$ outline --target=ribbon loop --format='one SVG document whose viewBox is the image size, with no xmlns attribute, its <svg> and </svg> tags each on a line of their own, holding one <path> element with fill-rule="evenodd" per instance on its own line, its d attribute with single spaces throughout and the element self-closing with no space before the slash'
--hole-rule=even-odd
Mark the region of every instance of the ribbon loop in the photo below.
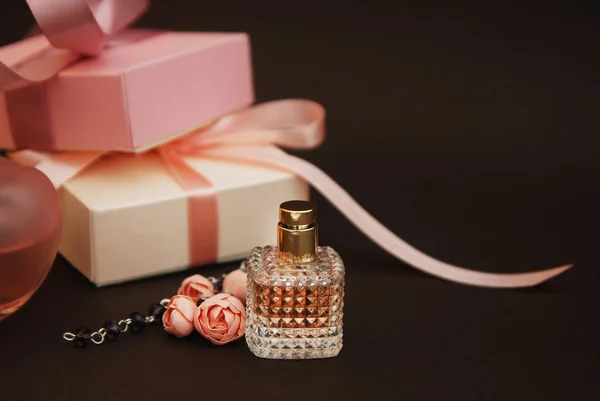
<svg viewBox="0 0 600 401">
<path fill-rule="evenodd" d="M 106 43 L 108 36 L 122 29 L 128 25 L 144 12 L 148 5 L 147 0 L 63 0 L 59 1 L 37 0 L 26 0 L 40 28 L 50 42 L 54 47 L 71 50 L 83 55 L 98 55 Z"/>
<path fill-rule="evenodd" d="M 261 104 L 237 112 L 219 119 L 216 123 L 196 134 L 188 136 L 177 144 L 178 148 L 183 152 L 196 151 L 202 148 L 216 145 L 249 144 L 272 144 L 293 149 L 311 149 L 320 145 L 325 137 L 324 123 L 325 119 L 325 110 L 321 105 L 313 101 L 302 99 L 284 99 Z"/>
</svg>

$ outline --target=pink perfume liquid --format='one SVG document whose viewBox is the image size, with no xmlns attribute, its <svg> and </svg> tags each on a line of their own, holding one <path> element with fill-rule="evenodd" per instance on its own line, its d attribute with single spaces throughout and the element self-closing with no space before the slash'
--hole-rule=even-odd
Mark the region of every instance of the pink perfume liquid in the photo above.
<svg viewBox="0 0 600 401">
<path fill-rule="evenodd" d="M 35 243 L 4 249 L 0 249 L 0 321 L 14 312 L 29 300 L 45 279 L 55 258 L 60 231 L 60 225 L 55 230 L 39 240 Z"/>
<path fill-rule="evenodd" d="M 0 157 L 0 321 L 16 311 L 34 294 L 46 277 L 55 257 L 59 245 L 61 229 L 61 215 L 57 196 L 54 188 L 48 179 L 40 172 L 30 167 L 25 167 L 4 158 Z"/>
</svg>

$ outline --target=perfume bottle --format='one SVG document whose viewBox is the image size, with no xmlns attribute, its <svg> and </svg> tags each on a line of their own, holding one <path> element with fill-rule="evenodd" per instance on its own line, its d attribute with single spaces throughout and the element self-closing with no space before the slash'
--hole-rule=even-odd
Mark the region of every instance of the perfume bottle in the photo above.
<svg viewBox="0 0 600 401">
<path fill-rule="evenodd" d="M 26 167 L 0 156 L 0 321 L 12 314 L 28 301 L 41 285 L 48 273 L 55 258 L 59 245 L 62 225 L 61 212 L 58 197 L 52 183 L 39 171 L 31 167 Z"/>
<path fill-rule="evenodd" d="M 247 293 L 247 316 L 246 339 L 249 348 L 256 356 L 271 359 L 307 359 L 333 357 L 339 353 L 342 347 L 342 325 L 345 269 L 341 258 L 332 248 L 318 245 L 316 209 L 310 202 L 294 200 L 282 203 L 279 209 L 279 221 L 277 227 L 278 246 L 256 247 L 250 252 L 247 263 L 248 272 Z"/>
</svg>

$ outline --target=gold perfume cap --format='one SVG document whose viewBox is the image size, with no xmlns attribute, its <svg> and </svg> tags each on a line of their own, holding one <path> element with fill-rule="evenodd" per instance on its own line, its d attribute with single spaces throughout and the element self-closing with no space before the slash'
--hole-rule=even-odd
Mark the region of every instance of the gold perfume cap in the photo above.
<svg viewBox="0 0 600 401">
<path fill-rule="evenodd" d="M 290 262 L 298 263 L 314 261 L 317 254 L 317 238 L 316 207 L 311 203 L 306 201 L 296 200 L 291 200 L 281 204 L 279 210 L 278 237 L 278 249 L 280 259 Z"/>
<path fill-rule="evenodd" d="M 313 204 L 307 201 L 295 200 L 291 200 L 281 204 L 279 210 L 279 222 L 290 228 L 308 228 L 305 227 L 316 223 L 316 210 Z"/>
</svg>

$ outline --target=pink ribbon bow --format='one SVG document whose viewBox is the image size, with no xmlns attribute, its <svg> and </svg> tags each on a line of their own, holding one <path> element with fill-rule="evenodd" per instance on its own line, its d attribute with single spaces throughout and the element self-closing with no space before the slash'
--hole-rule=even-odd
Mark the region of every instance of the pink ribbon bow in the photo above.
<svg viewBox="0 0 600 401">
<path fill-rule="evenodd" d="M 321 170 L 307 161 L 288 154 L 272 145 L 294 149 L 310 149 L 319 145 L 324 138 L 324 127 L 325 111 L 321 105 L 307 100 L 289 99 L 260 104 L 219 119 L 213 124 L 157 149 L 172 174 L 190 194 L 190 222 L 216 215 L 217 207 L 213 189 L 209 181 L 189 166 L 186 161 L 187 157 L 205 157 L 225 159 L 235 163 L 252 163 L 282 168 L 303 178 L 322 194 L 361 231 L 374 242 L 392 255 L 419 270 L 446 280 L 469 285 L 499 288 L 513 288 L 533 286 L 545 281 L 569 269 L 571 265 L 533 272 L 510 274 L 498 274 L 476 271 L 446 263 L 429 256 L 413 247 L 394 234 L 366 211 L 342 188 Z M 57 187 L 80 172 L 106 152 L 72 153 L 44 153 L 29 151 L 21 151 L 13 154 L 15 158 L 33 165 L 45 173 Z M 202 224 L 203 228 L 190 230 L 192 248 L 198 253 L 190 259 L 197 261 L 213 261 L 216 250 L 216 217 L 211 224 Z"/>
<path fill-rule="evenodd" d="M 83 56 L 95 56 L 106 46 L 109 37 L 129 25 L 145 11 L 148 5 L 148 0 L 26 0 L 45 38 L 28 43 L 28 55 L 9 64 L 0 59 L 0 91 L 28 84 L 45 81 L 55 75 L 61 70 Z"/>
</svg>

